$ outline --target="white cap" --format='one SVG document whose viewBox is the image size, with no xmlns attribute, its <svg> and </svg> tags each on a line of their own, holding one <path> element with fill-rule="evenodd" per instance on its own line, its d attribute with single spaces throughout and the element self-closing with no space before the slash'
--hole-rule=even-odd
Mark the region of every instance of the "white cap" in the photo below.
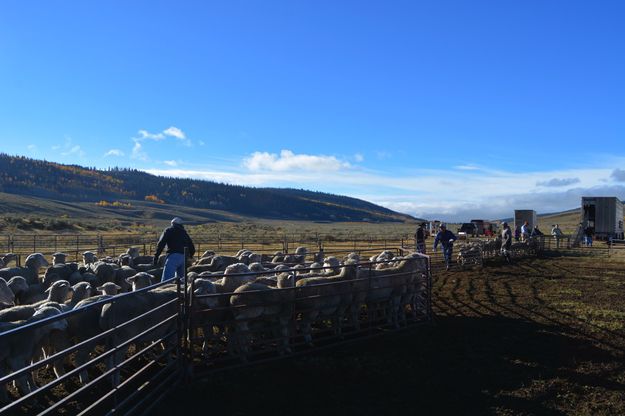
<svg viewBox="0 0 625 416">
<path fill-rule="evenodd" d="M 179 217 L 174 217 L 171 221 L 171 223 L 172 225 L 177 224 L 181 225 L 183 222 L 183 220 Z"/>
</svg>

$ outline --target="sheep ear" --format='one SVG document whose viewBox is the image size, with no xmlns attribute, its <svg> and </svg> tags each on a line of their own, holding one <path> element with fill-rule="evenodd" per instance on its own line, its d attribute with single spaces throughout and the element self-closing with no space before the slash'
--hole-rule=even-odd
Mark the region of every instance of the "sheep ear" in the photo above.
<svg viewBox="0 0 625 416">
<path fill-rule="evenodd" d="M 115 284 L 115 288 L 118 290 L 119 290 L 123 289 L 119 286 Z"/>
<path fill-rule="evenodd" d="M 50 286 L 49 288 L 48 288 L 43 292 L 47 293 L 50 292 L 51 288 Z"/>
<path fill-rule="evenodd" d="M 96 290 L 101 291 L 105 290 L 104 289 L 104 286 L 100 286 L 96 288 Z"/>
<path fill-rule="evenodd" d="M 131 276 L 131 277 L 126 278 L 126 282 L 130 284 L 133 284 L 135 280 L 135 276 Z"/>
</svg>

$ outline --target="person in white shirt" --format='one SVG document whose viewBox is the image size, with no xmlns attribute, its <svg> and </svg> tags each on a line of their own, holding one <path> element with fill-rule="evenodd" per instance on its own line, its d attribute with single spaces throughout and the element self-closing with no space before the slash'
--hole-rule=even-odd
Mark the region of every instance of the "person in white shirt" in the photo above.
<svg viewBox="0 0 625 416">
<path fill-rule="evenodd" d="M 560 246 L 560 240 L 562 236 L 562 232 L 558 224 L 555 224 L 552 229 L 551 231 L 552 237 L 553 235 L 556 241 L 556 248 L 559 248 Z"/>
<path fill-rule="evenodd" d="M 525 221 L 521 227 L 521 241 L 528 241 L 531 233 L 530 227 L 528 221 Z"/>
</svg>

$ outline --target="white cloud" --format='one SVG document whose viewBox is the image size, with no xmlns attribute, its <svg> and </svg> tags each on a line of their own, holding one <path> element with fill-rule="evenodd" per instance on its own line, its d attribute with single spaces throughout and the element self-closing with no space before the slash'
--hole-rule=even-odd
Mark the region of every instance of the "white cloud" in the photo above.
<svg viewBox="0 0 625 416">
<path fill-rule="evenodd" d="M 479 167 L 474 165 L 469 164 L 467 165 L 460 165 L 454 166 L 454 169 L 468 171 L 473 171 L 481 169 Z"/>
<path fill-rule="evenodd" d="M 358 153 L 354 154 L 354 160 L 359 163 L 364 161 L 364 155 L 361 154 L 361 153 Z"/>
<path fill-rule="evenodd" d="M 75 145 L 70 148 L 64 152 L 61 153 L 61 155 L 66 156 L 70 156 L 74 155 L 76 156 L 83 157 L 85 156 L 85 152 L 81 149 L 80 145 Z"/>
<path fill-rule="evenodd" d="M 162 134 L 169 136 L 174 137 L 181 140 L 186 140 L 186 136 L 184 132 L 180 129 L 174 126 L 171 126 L 163 131 Z"/>
<path fill-rule="evenodd" d="M 464 221 L 474 218 L 503 218 L 511 216 L 514 209 L 535 209 L 540 213 L 555 212 L 578 207 L 582 196 L 592 195 L 625 197 L 625 186 L 612 186 L 605 182 L 613 173 L 613 169 L 601 168 L 572 169 L 552 171 L 514 172 L 490 169 L 483 167 L 469 172 L 456 168 L 412 171 L 402 175 L 351 168 L 348 164 L 332 156 L 306 155 L 284 150 L 279 155 L 265 152 L 257 152 L 244 159 L 243 170 L 232 165 L 228 168 L 208 170 L 199 169 L 195 170 L 169 169 L 148 171 L 154 174 L 202 179 L 249 186 L 274 186 L 303 188 L 354 196 L 419 217 L 434 218 L 449 221 Z M 535 185 L 542 182 L 548 183 L 554 178 L 572 178 L 580 180 L 561 184 L 556 188 Z"/>
<path fill-rule="evenodd" d="M 174 167 L 178 166 L 178 163 L 174 160 L 167 160 L 163 162 L 163 163 L 168 166 Z"/>
<path fill-rule="evenodd" d="M 63 156 L 71 156 L 81 158 L 85 157 L 86 153 L 81 147 L 81 146 L 73 143 L 73 139 L 66 135 L 63 147 L 56 150 L 62 150 L 60 154 Z"/>
<path fill-rule="evenodd" d="M 333 156 L 318 155 L 296 154 L 289 150 L 282 150 L 279 155 L 274 153 L 262 152 L 254 152 L 250 157 L 243 159 L 243 164 L 248 170 L 256 172 L 261 171 L 272 171 L 276 172 L 295 171 L 337 171 L 341 169 L 350 167 L 349 163 L 339 160 Z"/>
<path fill-rule="evenodd" d="M 137 137 L 132 137 L 131 139 L 134 143 L 131 156 L 132 158 L 146 161 L 150 159 L 143 148 L 142 143 L 148 140 L 155 141 L 162 141 L 170 137 L 177 139 L 185 145 L 190 147 L 192 145 L 191 141 L 187 138 L 185 133 L 179 128 L 171 125 L 170 127 L 158 133 L 152 133 L 144 129 L 138 130 Z"/>
<path fill-rule="evenodd" d="M 165 135 L 162 133 L 156 133 L 154 134 L 142 129 L 138 131 L 139 137 L 135 139 L 142 140 L 152 140 L 159 141 L 165 139 Z"/>
<path fill-rule="evenodd" d="M 104 154 L 104 157 L 115 156 L 119 157 L 124 156 L 124 152 L 119 149 L 112 149 L 110 150 Z"/>
<path fill-rule="evenodd" d="M 132 149 L 131 158 L 146 161 L 149 159 L 143 148 L 142 144 L 140 140 L 136 138 L 132 139 L 134 141 L 134 145 Z"/>
<path fill-rule="evenodd" d="M 36 145 L 32 144 L 29 144 L 27 147 L 28 151 L 31 153 L 35 153 L 37 150 L 38 149 Z"/>
<path fill-rule="evenodd" d="M 201 140 L 199 140 L 198 143 L 200 146 L 204 146 L 205 144 L 205 142 Z"/>
</svg>

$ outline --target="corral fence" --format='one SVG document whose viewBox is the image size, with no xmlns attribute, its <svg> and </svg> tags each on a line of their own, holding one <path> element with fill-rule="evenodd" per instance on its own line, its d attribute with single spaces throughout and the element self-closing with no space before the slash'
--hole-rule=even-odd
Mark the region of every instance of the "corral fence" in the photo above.
<svg viewBox="0 0 625 416">
<path fill-rule="evenodd" d="M 385 249 L 391 247 L 410 245 L 414 239 L 408 235 L 346 234 L 342 236 L 321 233 L 301 234 L 262 234 L 242 233 L 238 235 L 230 234 L 210 234 L 189 232 L 196 246 L 196 255 L 198 259 L 205 250 L 212 250 L 220 252 L 235 252 L 240 249 L 244 248 L 260 252 L 280 251 L 284 253 L 293 252 L 297 246 L 315 247 L 320 250 L 324 248 L 342 248 L 355 250 L 361 247 Z M 0 236 L 0 251 L 17 254 L 20 259 L 28 254 L 38 252 L 48 256 L 56 252 L 66 253 L 69 260 L 79 261 L 84 251 L 91 251 L 101 256 L 110 256 L 115 257 L 123 253 L 130 247 L 136 247 L 145 255 L 154 254 L 159 235 L 150 233 L 116 234 L 101 233 L 99 234 L 11 234 Z"/>
<path fill-rule="evenodd" d="M 317 281 L 312 277 L 308 285 L 289 284 L 289 277 L 294 273 L 320 272 L 320 268 L 287 269 L 278 282 L 278 288 L 253 286 L 251 291 L 236 293 L 211 293 L 205 280 L 192 275 L 175 283 L 161 283 L 141 290 L 112 297 L 102 297 L 83 307 L 62 313 L 56 309 L 44 308 L 25 324 L 0 324 L 0 359 L 8 364 L 8 373 L 0 373 L 0 387 L 15 380 L 20 392 L 10 390 L 11 399 L 0 403 L 0 414 L 34 414 L 45 415 L 68 414 L 149 414 L 162 396 L 174 386 L 228 368 L 301 354 L 342 343 L 382 335 L 387 332 L 430 322 L 432 318 L 431 290 L 432 280 L 430 256 L 412 255 L 398 263 L 365 260 L 368 256 L 379 253 L 379 249 L 357 248 L 361 258 L 357 274 L 355 264 L 337 266 L 342 278 L 335 281 Z M 39 346 L 45 346 L 46 354 L 30 362 Z M 338 249 L 325 254 L 339 256 L 355 250 Z M 388 251 L 394 255 L 405 255 L 403 248 L 393 248 Z M 270 274 L 269 270 L 255 273 L 254 279 Z M 250 276 L 229 274 L 229 279 Z M 57 370 L 55 376 L 48 365 Z"/>
<path fill-rule="evenodd" d="M 543 236 L 533 237 L 526 241 L 513 241 L 509 253 L 512 259 L 517 259 L 525 257 L 534 257 L 546 255 L 567 255 L 580 256 L 584 255 L 611 258 L 625 258 L 625 240 L 594 241 L 591 246 L 582 245 L 574 246 L 574 236 L 564 235 L 557 238 L 550 235 Z M 457 267 L 464 268 L 477 266 L 482 267 L 489 262 L 502 260 L 501 243 L 496 239 L 470 238 L 456 241 L 454 244 L 453 259 Z M 429 245 L 427 249 L 431 257 L 433 272 L 438 272 L 444 269 L 445 265 L 441 250 L 431 253 L 432 249 Z M 413 247 L 405 247 L 406 251 Z"/>
</svg>

